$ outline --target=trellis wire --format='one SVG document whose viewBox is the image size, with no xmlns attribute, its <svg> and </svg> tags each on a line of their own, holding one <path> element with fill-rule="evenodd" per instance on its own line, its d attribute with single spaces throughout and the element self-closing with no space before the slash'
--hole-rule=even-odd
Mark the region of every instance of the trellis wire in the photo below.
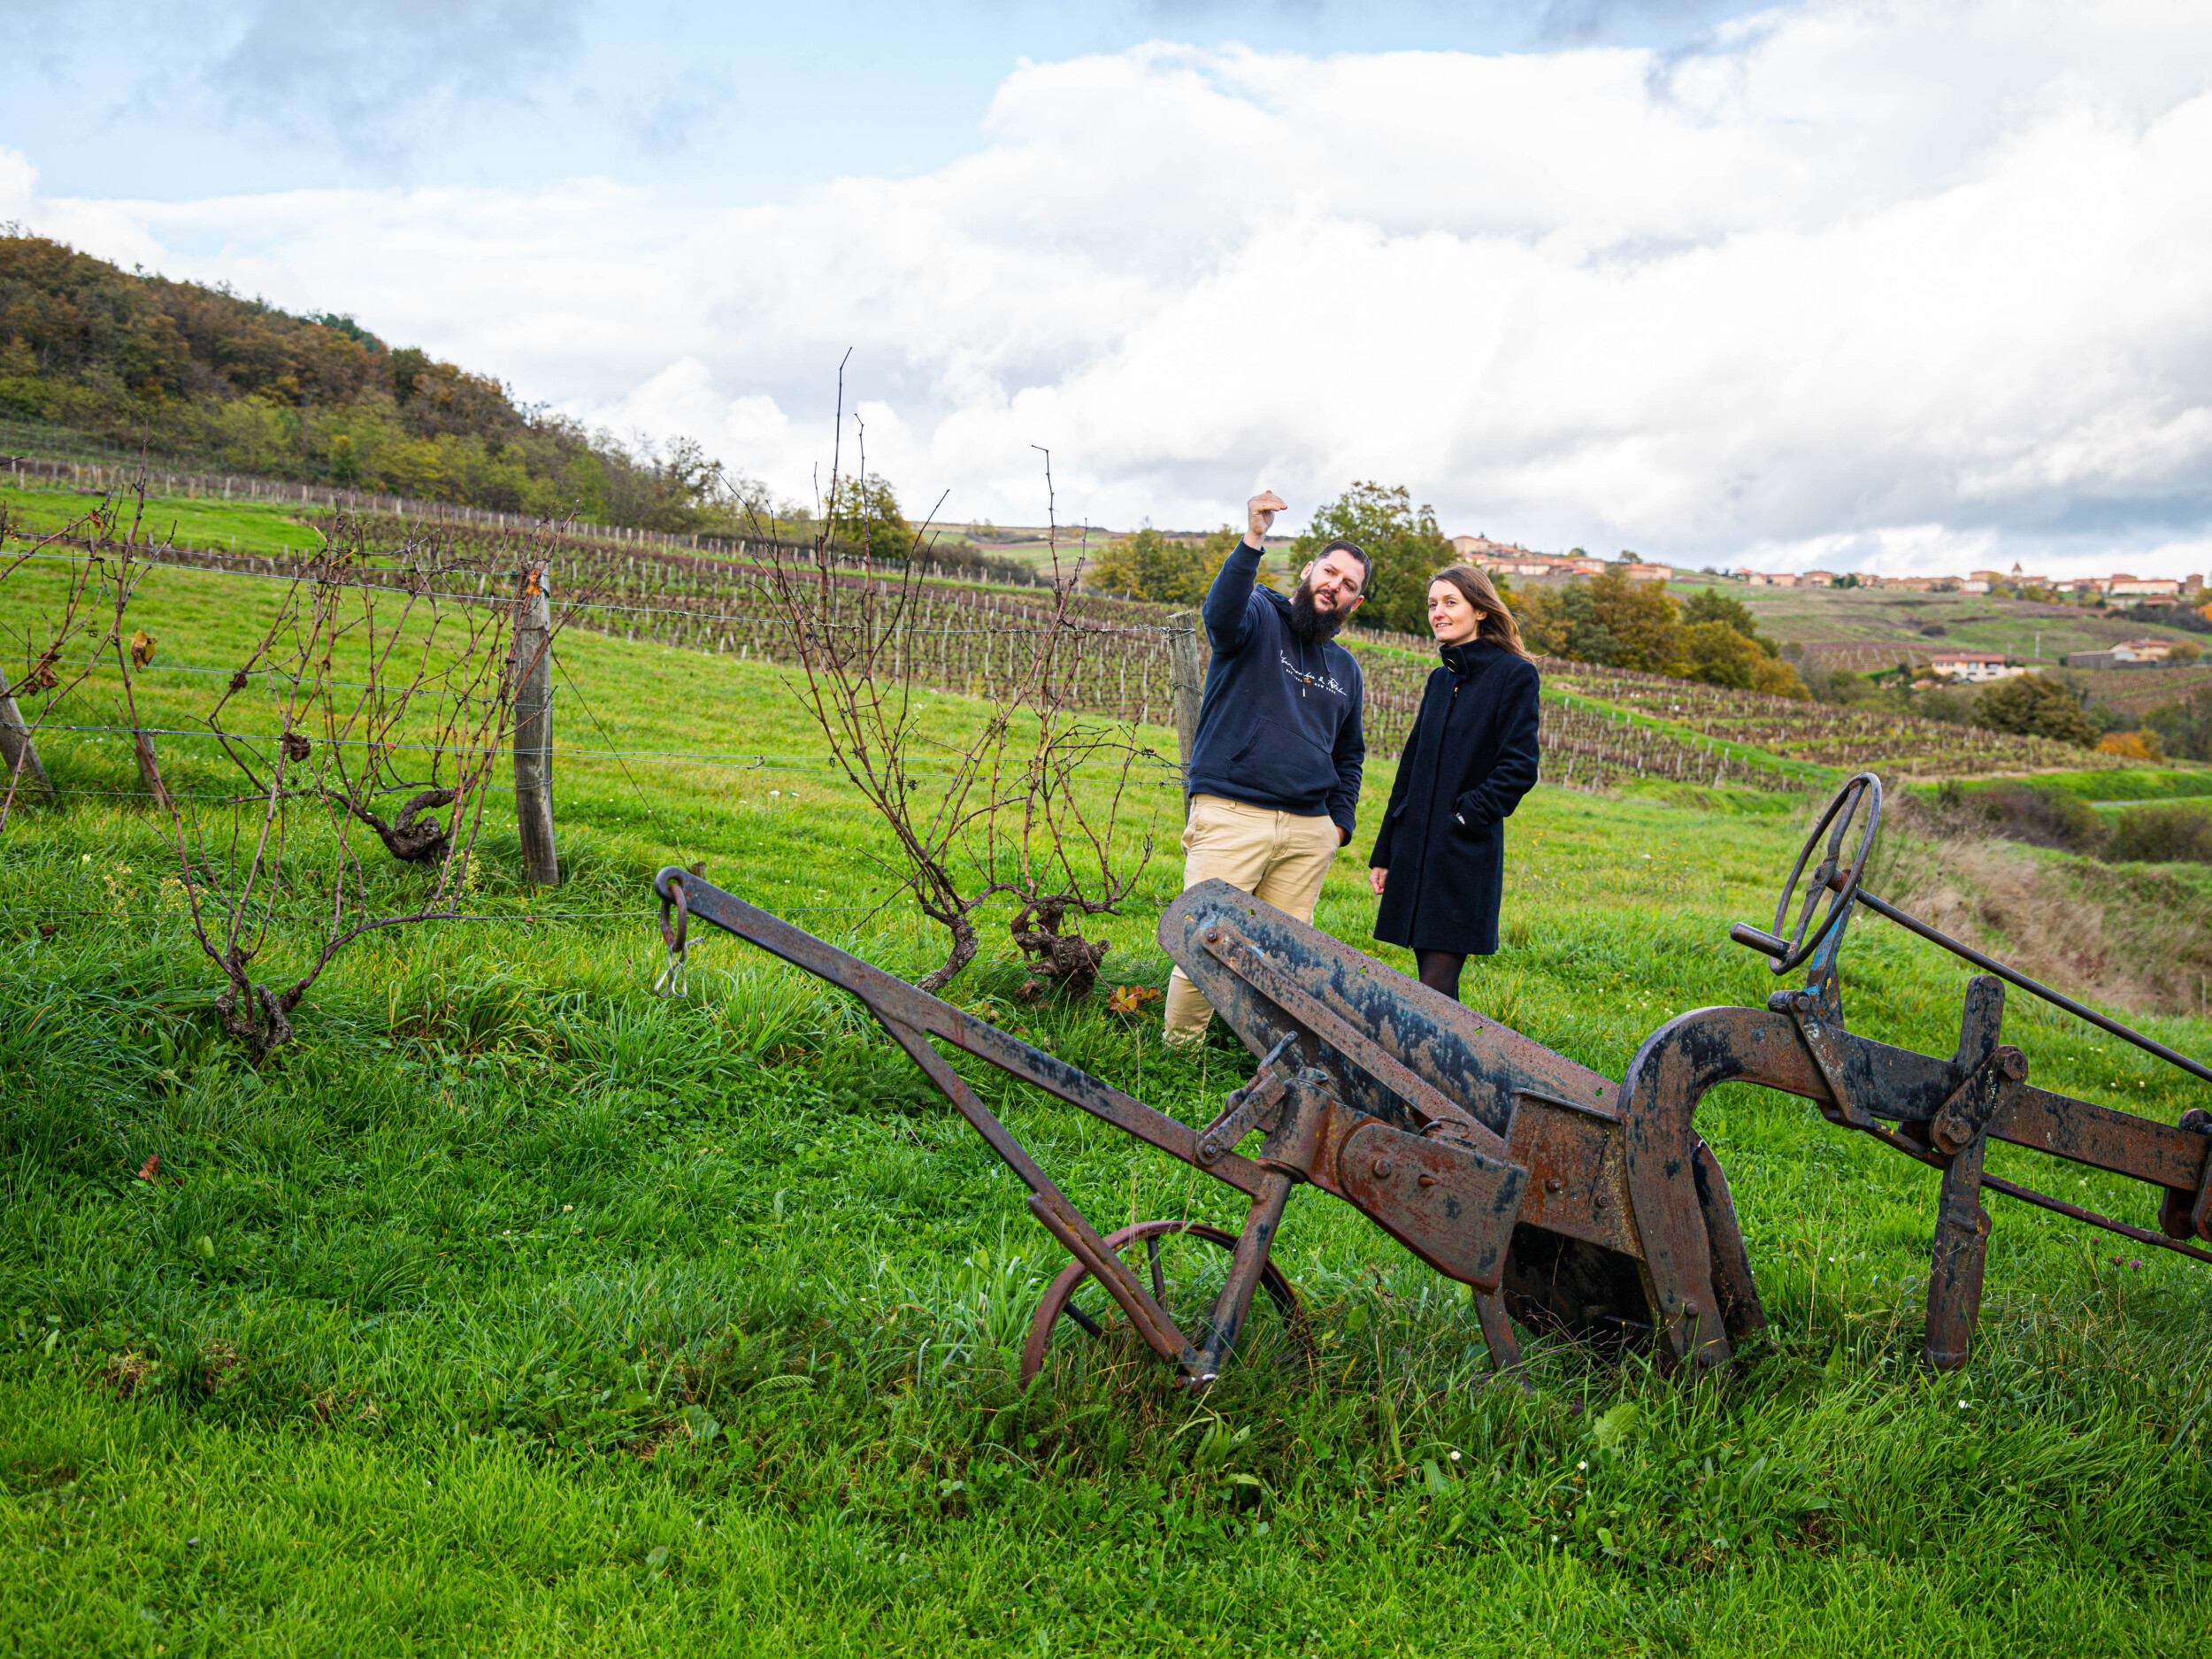
<svg viewBox="0 0 2212 1659">
<path fill-rule="evenodd" d="M 1578 663 L 1545 661 L 1555 688 L 1544 702 L 1543 780 L 1587 789 L 1636 778 L 1787 793 L 1809 787 L 1817 768 L 1886 764 L 1919 777 L 2083 764 L 2081 753 L 2046 741 L 1803 703 Z M 1148 619 L 1161 608 L 1081 593 L 1070 602 L 1079 614 L 1059 624 L 1015 595 L 883 576 L 864 568 L 832 572 L 829 611 L 813 626 L 879 634 L 897 678 L 956 694 L 991 695 L 1010 685 L 1017 641 L 1046 630 L 1065 634 L 1073 649 L 1055 695 L 1070 710 L 1148 725 L 1172 718 L 1166 625 Z M 570 627 L 715 656 L 787 664 L 794 656 L 784 618 L 731 602 L 763 595 L 761 570 L 722 560 L 572 547 L 552 557 L 557 607 Z M 1370 757 L 1389 754 L 1403 739 L 1433 663 L 1427 641 L 1354 629 L 1345 638 L 1361 649 Z M 267 558 L 267 571 L 238 571 L 229 556 L 160 550 L 162 562 L 285 580 L 297 577 Z M 361 587 L 398 588 L 420 580 L 419 570 L 359 570 Z M 427 588 L 442 599 L 504 603 L 488 586 L 501 572 L 479 571 L 475 592 Z M 557 596 L 580 584 L 660 603 L 630 604 Z M 1685 708 L 1699 721 L 1696 732 L 1673 729 Z M 1607 702 L 1587 700 L 1586 690 L 1601 688 Z"/>
</svg>

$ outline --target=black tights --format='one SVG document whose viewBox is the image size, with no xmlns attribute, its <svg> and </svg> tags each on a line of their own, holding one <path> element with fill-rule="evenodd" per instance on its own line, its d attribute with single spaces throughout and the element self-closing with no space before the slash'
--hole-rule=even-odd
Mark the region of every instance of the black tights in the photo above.
<svg viewBox="0 0 2212 1659">
<path fill-rule="evenodd" d="M 1419 980 L 1425 986 L 1455 1001 L 1459 1000 L 1460 981 L 1466 955 L 1439 951 L 1416 950 Z"/>
</svg>

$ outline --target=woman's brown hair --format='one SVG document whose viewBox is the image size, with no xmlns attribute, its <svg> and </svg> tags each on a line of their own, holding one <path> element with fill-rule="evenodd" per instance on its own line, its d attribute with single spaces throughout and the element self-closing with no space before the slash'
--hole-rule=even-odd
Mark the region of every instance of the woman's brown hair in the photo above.
<svg viewBox="0 0 2212 1659">
<path fill-rule="evenodd" d="M 1459 563 L 1435 572 L 1429 580 L 1431 585 L 1440 580 L 1453 585 L 1481 618 L 1477 637 L 1494 641 L 1504 649 L 1525 659 L 1532 659 L 1522 641 L 1517 622 L 1488 577 L 1477 568 Z"/>
</svg>

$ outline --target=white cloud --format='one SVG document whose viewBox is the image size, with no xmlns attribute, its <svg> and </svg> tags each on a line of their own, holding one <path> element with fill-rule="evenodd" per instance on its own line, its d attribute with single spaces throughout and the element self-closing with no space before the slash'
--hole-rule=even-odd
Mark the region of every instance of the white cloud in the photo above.
<svg viewBox="0 0 2212 1659">
<path fill-rule="evenodd" d="M 698 434 L 734 465 L 799 495 L 826 450 L 834 365 L 854 347 L 847 403 L 867 410 L 871 461 L 918 505 L 949 487 L 953 514 L 1034 519 L 1042 506 L 1037 443 L 1052 447 L 1065 516 L 1187 526 L 1219 522 L 1263 480 L 1306 505 L 1365 475 L 1409 484 L 1455 528 L 1682 559 L 1947 568 L 2018 557 L 2060 570 L 2204 558 L 2212 536 L 2212 12 L 2140 0 L 2099 5 L 1897 4 L 1787 7 L 1736 25 L 1702 54 L 1594 49 L 1501 57 L 1405 53 L 1309 58 L 1166 46 L 1019 68 L 1002 87 L 975 153 L 919 177 L 851 177 L 787 202 L 707 211 L 593 181 L 528 196 L 455 190 L 332 191 L 181 204 L 31 201 L 0 154 L 0 207 L 96 250 L 357 315 L 618 429 Z"/>
</svg>

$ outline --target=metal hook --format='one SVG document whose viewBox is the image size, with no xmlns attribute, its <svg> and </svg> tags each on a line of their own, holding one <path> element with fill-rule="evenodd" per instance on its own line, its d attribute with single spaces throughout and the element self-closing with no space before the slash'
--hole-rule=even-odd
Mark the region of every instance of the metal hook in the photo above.
<svg viewBox="0 0 2212 1659">
<path fill-rule="evenodd" d="M 653 984 L 652 994 L 680 997 L 684 995 L 688 912 L 687 897 L 684 885 L 680 879 L 671 879 L 667 884 L 673 893 L 672 900 L 664 895 L 659 925 L 670 959 Z M 669 922 L 672 907 L 676 918 L 672 929 Z"/>
</svg>

